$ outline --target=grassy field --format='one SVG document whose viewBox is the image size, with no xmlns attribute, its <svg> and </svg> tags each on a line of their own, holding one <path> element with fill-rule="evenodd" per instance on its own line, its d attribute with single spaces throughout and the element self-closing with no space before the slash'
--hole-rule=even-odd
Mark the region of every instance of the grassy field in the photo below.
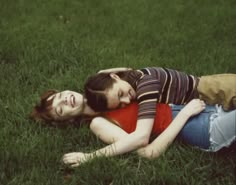
<svg viewBox="0 0 236 185">
<path fill-rule="evenodd" d="M 0 136 L 0 185 L 9 185 L 107 185 L 111 183 L 115 185 L 140 185 L 173 184 L 200 185 L 204 184 L 229 185 L 236 183 L 236 151 L 226 150 L 216 153 L 206 153 L 180 143 L 176 141 L 163 156 L 151 161 L 140 158 L 134 153 L 112 158 L 102 158 L 96 159 L 73 170 L 67 168 L 61 163 L 61 158 L 64 153 L 75 151 L 91 151 L 104 145 L 90 133 L 87 127 L 77 128 L 71 127 L 64 129 L 52 128 L 38 125 L 27 119 L 32 107 L 38 99 L 40 93 L 48 89 L 69 90 L 83 91 L 83 83 L 88 76 L 103 68 L 122 66 L 137 68 L 149 66 L 161 66 L 180 70 L 197 75 L 231 72 L 236 73 L 236 0 L 174 0 L 170 1 L 162 0 L 121 0 L 117 1 L 93 0 L 0 0 Z"/>
</svg>

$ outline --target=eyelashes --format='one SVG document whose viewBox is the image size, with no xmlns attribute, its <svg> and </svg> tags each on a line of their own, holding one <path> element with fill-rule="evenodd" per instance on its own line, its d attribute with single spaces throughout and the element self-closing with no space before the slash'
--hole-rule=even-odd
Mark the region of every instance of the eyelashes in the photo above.
<svg viewBox="0 0 236 185">
<path fill-rule="evenodd" d="M 123 95 L 123 92 L 120 91 L 118 95 L 120 99 Z"/>
</svg>

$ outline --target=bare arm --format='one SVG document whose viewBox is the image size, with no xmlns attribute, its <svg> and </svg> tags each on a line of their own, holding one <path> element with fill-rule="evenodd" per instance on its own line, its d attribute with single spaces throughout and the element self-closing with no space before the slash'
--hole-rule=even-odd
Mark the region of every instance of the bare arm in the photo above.
<svg viewBox="0 0 236 185">
<path fill-rule="evenodd" d="M 141 119 L 143 120 L 138 120 L 137 124 L 136 129 L 133 133 L 129 134 L 113 143 L 101 149 L 94 151 L 96 152 L 86 153 L 76 152 L 65 154 L 63 157 L 63 162 L 72 166 L 73 167 L 79 166 L 81 164 L 95 157 L 100 156 L 113 156 L 118 155 L 132 151 L 144 146 L 146 146 L 148 143 L 152 128 L 154 119 Z"/>
<path fill-rule="evenodd" d="M 125 71 L 132 70 L 132 68 L 122 67 L 118 67 L 116 68 L 112 68 L 101 70 L 100 70 L 96 73 L 113 73 Z"/>
<path fill-rule="evenodd" d="M 173 141 L 176 137 L 187 121 L 190 117 L 199 113 L 203 110 L 205 109 L 205 104 L 203 101 L 197 100 L 193 100 L 185 106 L 176 117 L 172 122 L 165 130 L 165 131 L 160 134 L 154 141 L 145 147 L 141 148 L 138 150 L 138 154 L 149 159 L 158 157 L 164 152 L 165 152 L 168 147 Z"/>
</svg>

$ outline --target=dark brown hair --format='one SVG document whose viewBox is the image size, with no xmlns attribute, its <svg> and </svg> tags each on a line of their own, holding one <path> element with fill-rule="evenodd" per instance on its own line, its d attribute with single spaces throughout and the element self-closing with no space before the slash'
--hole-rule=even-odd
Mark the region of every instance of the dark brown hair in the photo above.
<svg viewBox="0 0 236 185">
<path fill-rule="evenodd" d="M 84 88 L 85 92 L 85 96 L 87 99 L 87 104 L 94 110 L 98 112 L 106 111 L 108 110 L 107 99 L 104 92 L 106 90 L 112 88 L 115 81 L 110 75 L 112 73 L 99 73 L 89 77 L 85 83 Z M 124 71 L 116 73 L 121 79 L 126 81 L 135 89 L 136 89 L 135 84 L 136 80 L 142 75 L 135 70 L 130 70 L 128 71 Z"/>
<path fill-rule="evenodd" d="M 49 100 L 47 99 L 58 92 L 57 90 L 48 90 L 40 96 L 40 103 L 35 106 L 34 107 L 30 115 L 30 118 L 37 121 L 42 121 L 49 122 L 54 120 L 50 112 L 52 108 L 52 106 L 53 98 Z"/>
</svg>

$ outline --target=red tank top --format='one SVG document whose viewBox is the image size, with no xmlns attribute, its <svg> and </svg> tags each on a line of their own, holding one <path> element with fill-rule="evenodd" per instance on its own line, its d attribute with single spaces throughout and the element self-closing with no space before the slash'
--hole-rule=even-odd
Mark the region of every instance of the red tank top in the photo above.
<svg viewBox="0 0 236 185">
<path fill-rule="evenodd" d="M 136 128 L 137 119 L 138 115 L 138 104 L 136 103 L 132 103 L 127 106 L 123 108 L 111 111 L 105 113 L 105 116 L 109 119 L 118 123 L 120 127 L 128 133 L 129 133 L 133 132 Z M 159 134 L 166 129 L 169 124 L 171 123 L 172 119 L 172 115 L 171 108 L 166 104 L 157 104 L 156 107 L 156 114 L 152 131 L 152 134 Z"/>
</svg>

